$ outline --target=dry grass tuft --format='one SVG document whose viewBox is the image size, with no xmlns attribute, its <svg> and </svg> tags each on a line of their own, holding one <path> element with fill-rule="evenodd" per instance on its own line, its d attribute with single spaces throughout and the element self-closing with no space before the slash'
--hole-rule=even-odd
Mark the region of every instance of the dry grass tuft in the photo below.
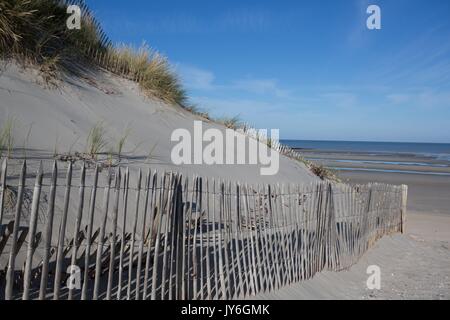
<svg viewBox="0 0 450 320">
<path fill-rule="evenodd" d="M 187 102 L 186 94 L 177 76 L 173 71 L 165 57 L 145 45 L 137 49 L 123 45 L 114 47 L 82 1 L 70 1 L 76 4 L 80 4 L 83 9 L 81 26 L 81 30 L 69 30 L 66 25 L 66 21 L 69 16 L 66 12 L 67 1 L 61 0 L 1 0 L 0 5 L 0 58 L 5 60 L 13 59 L 25 65 L 34 65 L 38 66 L 45 80 L 50 83 L 62 73 L 74 75 L 80 75 L 82 69 L 91 66 L 96 66 L 137 81 L 145 94 L 158 98 L 170 103 L 174 103 L 184 106 Z"/>
<path fill-rule="evenodd" d="M 3 124 L 3 125 L 0 131 L 0 158 L 5 150 L 7 153 L 7 158 L 10 158 L 13 151 L 14 145 L 14 139 L 13 130 L 16 122 L 15 118 L 11 117 L 9 117 Z"/>
<path fill-rule="evenodd" d="M 239 129 L 242 125 L 242 121 L 241 121 L 239 116 L 235 116 L 233 117 L 224 117 L 217 120 L 217 122 L 218 122 L 224 125 L 226 128 L 235 130 Z"/>
<path fill-rule="evenodd" d="M 87 149 L 86 151 L 89 156 L 94 159 L 101 153 L 104 152 L 105 149 L 107 145 L 106 135 L 106 131 L 104 127 L 103 121 L 99 121 L 101 122 L 96 123 L 94 127 L 91 130 L 88 136 L 87 141 Z"/>
</svg>

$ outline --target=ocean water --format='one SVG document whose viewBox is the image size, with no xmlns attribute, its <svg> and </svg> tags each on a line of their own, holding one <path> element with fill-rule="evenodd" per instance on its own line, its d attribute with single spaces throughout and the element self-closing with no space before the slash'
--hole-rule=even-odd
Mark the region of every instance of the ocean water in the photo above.
<svg viewBox="0 0 450 320">
<path fill-rule="evenodd" d="M 307 159 L 320 162 L 325 161 L 333 161 L 333 163 L 342 165 L 330 166 L 329 168 L 340 171 L 360 171 L 409 174 L 426 175 L 446 176 L 450 177 L 449 169 L 450 167 L 450 144 L 424 143 L 403 143 L 381 142 L 363 142 L 341 141 L 319 141 L 297 140 L 283 140 L 280 142 L 291 147 L 311 151 L 313 152 L 305 154 Z M 349 159 L 349 153 L 355 153 L 372 156 L 379 155 L 387 156 L 387 159 L 363 159 L 365 160 Z M 314 151 L 323 151 L 335 153 L 334 157 L 325 159 L 320 157 L 320 153 L 314 153 Z M 390 156 L 400 156 L 400 162 L 398 159 L 388 160 Z M 391 169 L 386 169 L 386 165 L 396 166 Z M 402 155 L 405 156 L 405 161 L 401 161 Z M 367 167 L 360 167 L 365 164 L 371 165 Z M 434 170 L 427 170 L 427 168 L 434 168 Z"/>
<path fill-rule="evenodd" d="M 322 151 L 351 152 L 374 154 L 405 154 L 417 156 L 427 157 L 438 160 L 450 161 L 450 143 L 412 143 L 388 142 L 336 141 L 322 141 L 300 140 L 281 140 L 280 142 L 293 148 Z"/>
</svg>

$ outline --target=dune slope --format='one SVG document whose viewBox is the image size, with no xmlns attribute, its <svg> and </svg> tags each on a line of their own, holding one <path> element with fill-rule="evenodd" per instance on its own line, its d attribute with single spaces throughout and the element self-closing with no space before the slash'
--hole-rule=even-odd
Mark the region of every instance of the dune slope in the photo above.
<svg viewBox="0 0 450 320">
<path fill-rule="evenodd" d="M 42 84 L 37 73 L 32 70 L 24 70 L 9 62 L 0 75 L 0 124 L 9 119 L 14 119 L 15 156 L 19 157 L 24 154 L 22 148 L 27 149 L 27 158 L 52 158 L 55 151 L 59 154 L 81 152 L 86 150 L 86 143 L 90 130 L 101 121 L 106 131 L 105 137 L 108 141 L 108 145 L 103 152 L 107 153 L 111 149 L 115 149 L 126 128 L 131 128 L 125 144 L 121 165 L 126 165 L 132 168 L 139 167 L 179 171 L 189 175 L 194 174 L 250 183 L 277 182 L 307 183 L 318 180 L 303 164 L 284 157 L 280 158 L 279 174 L 272 176 L 261 176 L 259 165 L 191 165 L 173 166 L 170 155 L 172 148 L 176 143 L 170 140 L 172 132 L 179 128 L 186 128 L 192 133 L 195 120 L 203 120 L 198 117 L 177 106 L 168 105 L 162 102 L 145 98 L 135 83 L 125 80 L 106 72 L 99 71 L 91 74 L 84 79 L 70 77 L 53 89 Z M 204 119 L 203 129 L 214 128 L 225 130 L 223 126 L 209 122 Z"/>
</svg>

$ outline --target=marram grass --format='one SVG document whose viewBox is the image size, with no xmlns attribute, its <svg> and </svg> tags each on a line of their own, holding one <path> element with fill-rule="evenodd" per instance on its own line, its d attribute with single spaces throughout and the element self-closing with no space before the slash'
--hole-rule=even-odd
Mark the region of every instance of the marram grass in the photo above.
<svg viewBox="0 0 450 320">
<path fill-rule="evenodd" d="M 187 102 L 186 94 L 178 78 L 165 57 L 146 46 L 140 48 L 136 50 L 125 45 L 113 46 L 86 6 L 83 1 L 43 0 L 0 0 L 0 59 L 14 59 L 20 63 L 37 65 L 46 79 L 56 77 L 59 73 L 78 74 L 86 67 L 97 66 L 122 76 L 126 76 L 138 82 L 142 90 L 149 96 L 156 97 L 168 102 L 184 106 Z M 80 5 L 82 9 L 81 30 L 69 30 L 65 24 L 69 16 L 66 12 L 68 2 Z"/>
</svg>

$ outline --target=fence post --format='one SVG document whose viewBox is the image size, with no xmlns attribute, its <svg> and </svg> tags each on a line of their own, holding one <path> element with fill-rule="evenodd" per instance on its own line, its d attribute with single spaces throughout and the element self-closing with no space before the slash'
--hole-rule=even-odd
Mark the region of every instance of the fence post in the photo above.
<svg viewBox="0 0 450 320">
<path fill-rule="evenodd" d="M 406 226 L 406 218 L 407 202 L 408 186 L 406 185 L 402 185 L 401 188 L 402 192 L 402 196 L 401 219 L 401 230 L 402 234 L 405 234 Z"/>
<path fill-rule="evenodd" d="M 0 197 L 0 227 L 2 224 L 4 207 L 4 200 L 6 192 L 6 184 L 7 164 L 7 159 L 5 158 L 2 164 L 1 173 L 1 183 L 2 187 Z"/>
<path fill-rule="evenodd" d="M 21 210 L 22 206 L 24 189 L 25 188 L 26 166 L 26 161 L 24 161 L 23 164 L 20 177 L 20 182 L 18 192 L 16 208 L 14 224 L 13 231 L 12 242 L 6 277 L 6 281 L 5 300 L 12 300 L 14 278 L 15 266 L 15 262 L 17 247 L 17 240 L 20 223 Z"/>
<path fill-rule="evenodd" d="M 111 171 L 109 169 L 107 180 L 107 185 L 104 190 L 103 201 L 103 210 L 102 225 L 100 231 L 99 238 L 97 246 L 96 260 L 95 271 L 94 285 L 93 296 L 93 300 L 97 300 L 98 298 L 101 273 L 102 265 L 101 261 L 103 252 L 103 248 L 105 239 L 105 233 L 108 214 L 110 189 L 112 177 Z"/>
<path fill-rule="evenodd" d="M 81 169 L 80 180 L 79 195 L 76 221 L 74 231 L 73 244 L 71 262 L 71 266 L 76 265 L 77 261 L 77 257 L 78 249 L 80 244 L 78 240 L 79 239 L 79 235 L 82 217 L 84 202 L 85 179 L 86 177 L 86 167 L 84 162 Z M 69 286 L 68 300 L 72 300 L 73 296 L 73 286 Z"/>
<path fill-rule="evenodd" d="M 27 254 L 24 276 L 24 283 L 23 300 L 29 300 L 30 279 L 33 259 L 35 240 L 36 231 L 37 225 L 37 220 L 39 205 L 41 190 L 42 186 L 43 172 L 42 162 L 41 162 L 37 173 L 35 185 L 33 194 L 33 198 L 31 216 L 29 226 L 30 227 Z"/>
<path fill-rule="evenodd" d="M 86 242 L 86 246 L 84 260 L 84 267 L 83 282 L 82 287 L 81 300 L 86 300 L 88 291 L 89 279 L 89 272 L 92 241 L 93 228 L 94 222 L 94 218 L 96 203 L 97 186 L 99 170 L 98 164 L 95 169 L 93 185 L 91 192 L 90 206 L 89 211 L 88 221 Z"/>
<path fill-rule="evenodd" d="M 57 258 L 56 265 L 54 284 L 54 295 L 53 299 L 58 300 L 60 295 L 61 283 L 61 273 L 62 267 L 64 260 L 64 244 L 66 229 L 67 219 L 68 213 L 68 209 L 70 198 L 71 185 L 72 177 L 72 164 L 73 163 L 69 162 L 66 178 L 66 187 L 64 201 L 63 214 L 60 226 L 58 244 Z"/>
<path fill-rule="evenodd" d="M 117 292 L 116 291 L 117 296 L 117 300 L 121 300 L 122 287 L 122 283 L 124 264 L 124 258 L 125 260 L 124 253 L 125 249 L 127 217 L 127 212 L 129 185 L 129 168 L 126 168 L 124 179 L 123 201 L 122 216 L 122 228 L 120 244 L 119 261 L 119 268 Z"/>
<path fill-rule="evenodd" d="M 39 296 L 39 300 L 46 300 L 49 270 L 49 264 L 51 256 L 51 246 L 53 229 L 53 225 L 55 204 L 56 190 L 58 170 L 57 167 L 57 162 L 55 161 L 53 165 L 51 183 L 47 214 L 46 228 L 45 232 L 44 243 L 44 255 L 41 276 L 41 280 Z"/>
<path fill-rule="evenodd" d="M 108 274 L 107 287 L 106 291 L 106 295 L 105 299 L 110 300 L 111 298 L 113 281 L 115 265 L 116 253 L 116 246 L 117 228 L 118 216 L 120 197 L 120 190 L 122 175 L 120 168 L 118 168 L 116 172 L 115 179 L 114 194 L 113 207 L 112 212 L 113 212 L 111 233 L 109 234 L 110 242 L 110 252 Z"/>
</svg>

